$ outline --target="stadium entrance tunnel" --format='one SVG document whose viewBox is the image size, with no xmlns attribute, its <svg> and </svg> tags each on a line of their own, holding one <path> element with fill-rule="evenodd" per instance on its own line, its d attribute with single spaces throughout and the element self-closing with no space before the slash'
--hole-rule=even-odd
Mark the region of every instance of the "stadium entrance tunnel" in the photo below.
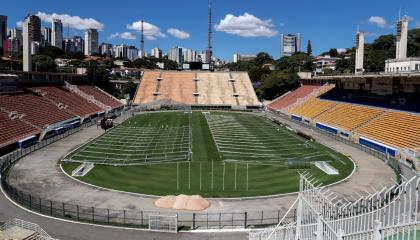
<svg viewBox="0 0 420 240">
<path fill-rule="evenodd" d="M 80 181 L 105 188 L 157 196 L 184 194 L 191 195 L 197 194 L 205 197 L 224 198 L 250 197 L 283 194 L 299 191 L 299 172 L 306 171 L 315 177 L 323 185 L 331 184 L 347 178 L 353 172 L 354 163 L 344 155 L 300 135 L 260 115 L 252 113 L 214 112 L 188 112 L 147 112 L 134 116 L 95 139 L 68 154 L 61 163 L 63 170 L 70 176 L 74 170 L 84 163 L 93 163 L 94 167 L 86 175 L 74 178 Z M 339 173 L 331 175 L 318 167 L 321 161 L 331 169 L 335 169 Z"/>
</svg>

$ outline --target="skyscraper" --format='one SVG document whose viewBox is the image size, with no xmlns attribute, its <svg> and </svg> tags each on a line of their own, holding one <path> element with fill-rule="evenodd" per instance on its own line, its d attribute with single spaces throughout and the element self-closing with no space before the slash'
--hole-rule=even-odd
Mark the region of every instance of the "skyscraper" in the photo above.
<svg viewBox="0 0 420 240">
<path fill-rule="evenodd" d="M 63 28 L 62 23 L 60 19 L 53 19 L 52 22 L 51 42 L 51 45 L 58 48 L 62 49 L 63 47 Z"/>
<path fill-rule="evenodd" d="M 99 53 L 99 48 L 98 41 L 99 43 L 98 37 L 98 33 L 97 29 L 87 29 L 85 33 L 85 45 L 84 54 L 88 56 L 92 56 L 93 55 Z"/>
<path fill-rule="evenodd" d="M 101 55 L 103 55 L 107 57 L 112 57 L 113 55 L 113 48 L 112 44 L 106 43 L 102 43 L 101 46 Z"/>
<path fill-rule="evenodd" d="M 29 32 L 29 36 L 31 39 L 31 41 L 41 43 L 41 36 L 42 38 L 41 31 L 41 21 L 39 17 L 35 15 L 29 15 L 24 19 L 28 22 Z"/>
<path fill-rule="evenodd" d="M 280 47 L 281 51 L 281 57 L 287 56 L 291 56 L 296 53 L 299 52 L 300 52 L 301 38 L 300 33 L 296 33 L 298 34 L 290 34 L 284 35 L 286 34 L 281 34 L 281 43 Z"/>
<path fill-rule="evenodd" d="M 51 28 L 47 27 L 46 26 L 43 30 L 44 46 L 51 46 L 52 40 L 52 32 Z"/>
<path fill-rule="evenodd" d="M 3 53 L 7 52 L 8 49 L 7 48 L 8 43 L 7 34 L 7 16 L 1 15 L 0 16 L 0 55 L 3 55 Z"/>
<path fill-rule="evenodd" d="M 127 49 L 127 58 L 132 61 L 138 58 L 139 58 L 139 50 L 134 46 L 129 46 Z M 141 57 L 144 57 L 142 54 Z"/>
<path fill-rule="evenodd" d="M 182 48 L 176 46 L 170 49 L 169 48 L 168 56 L 169 60 L 170 60 L 177 62 L 179 66 L 180 65 L 183 63 L 183 53 Z"/>
</svg>

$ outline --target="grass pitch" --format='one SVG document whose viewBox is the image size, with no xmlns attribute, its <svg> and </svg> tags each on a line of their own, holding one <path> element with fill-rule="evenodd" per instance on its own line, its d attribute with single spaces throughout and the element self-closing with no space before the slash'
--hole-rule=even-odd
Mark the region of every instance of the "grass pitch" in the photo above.
<svg viewBox="0 0 420 240">
<path fill-rule="evenodd" d="M 304 168 L 325 185 L 347 177 L 353 171 L 353 163 L 345 156 L 314 142 L 308 141 L 283 127 L 279 126 L 264 118 L 249 114 L 212 112 L 208 115 L 193 111 L 190 120 L 184 112 L 171 112 L 169 113 L 148 113 L 136 116 L 73 153 L 70 157 L 77 160 L 112 164 L 121 163 L 121 166 L 113 166 L 96 164 L 94 169 L 85 176 L 78 179 L 98 186 L 132 192 L 157 195 L 180 194 L 199 194 L 206 197 L 240 197 L 268 195 L 298 191 L 298 168 Z M 327 161 L 330 165 L 339 170 L 340 175 L 327 175 L 312 164 L 315 161 Z M 77 167 L 80 163 L 62 162 L 63 168 L 68 174 Z M 189 128 L 191 125 L 191 142 L 184 131 L 173 134 L 172 130 Z M 158 134 L 153 130 L 150 135 L 144 130 L 148 128 L 158 130 Z M 173 152 L 182 152 L 182 154 L 175 154 L 173 158 L 167 157 Z M 192 148 L 192 155 L 185 154 Z M 134 163 L 143 165 L 125 165 Z"/>
</svg>

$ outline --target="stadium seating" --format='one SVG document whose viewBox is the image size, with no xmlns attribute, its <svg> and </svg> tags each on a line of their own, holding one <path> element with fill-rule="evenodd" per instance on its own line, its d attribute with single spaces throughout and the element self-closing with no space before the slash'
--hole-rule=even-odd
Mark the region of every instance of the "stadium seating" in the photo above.
<svg viewBox="0 0 420 240">
<path fill-rule="evenodd" d="M 153 102 L 155 100 L 156 86 L 157 78 L 159 78 L 162 72 L 158 71 L 146 71 L 144 73 L 139 86 L 134 101 L 135 104 L 145 104 Z"/>
<path fill-rule="evenodd" d="M 113 109 L 119 108 L 123 106 L 123 104 L 116 99 L 106 93 L 94 86 L 90 85 L 77 85 L 77 88 L 83 92 L 94 97 L 96 100 L 106 105 L 111 107 Z"/>
<path fill-rule="evenodd" d="M 134 99 L 134 104 L 148 104 L 155 103 L 176 104 L 216 106 L 260 106 L 247 73 L 211 72 L 188 72 L 166 71 L 145 71 L 141 80 L 139 88 Z"/>
<path fill-rule="evenodd" d="M 3 146 L 16 142 L 21 139 L 34 135 L 39 133 L 39 130 L 32 126 L 24 122 L 18 118 L 11 119 L 8 113 L 6 112 L 0 111 L 0 147 Z"/>
<path fill-rule="evenodd" d="M 395 112 L 389 111 L 375 119 L 373 121 L 357 130 L 356 133 L 362 136 L 387 144 L 401 148 L 410 149 L 417 152 L 420 151 L 420 116 L 403 112 Z"/>
<path fill-rule="evenodd" d="M 258 102 L 258 99 L 251 83 L 251 81 L 248 74 L 244 72 L 234 72 L 230 74 L 235 81 L 234 83 L 236 87 L 236 91 L 238 95 L 239 104 L 243 106 L 258 106 L 262 105 Z"/>
<path fill-rule="evenodd" d="M 198 77 L 200 80 L 198 86 L 200 94 L 198 103 L 205 105 L 237 105 L 232 87 L 229 81 L 229 73 L 198 73 Z"/>
<path fill-rule="evenodd" d="M 193 94 L 195 90 L 195 87 L 193 79 L 194 78 L 194 74 L 190 72 L 163 72 L 162 75 L 163 80 L 161 81 L 160 90 L 160 94 L 157 98 L 168 102 L 181 103 L 190 105 L 195 103 L 195 98 Z"/>
<path fill-rule="evenodd" d="M 294 104 L 300 99 L 302 99 L 319 89 L 322 87 L 320 86 L 306 85 L 302 85 L 297 89 L 282 96 L 276 99 L 266 106 L 271 110 L 280 110 L 285 109 L 290 106 Z"/>
<path fill-rule="evenodd" d="M 74 118 L 75 116 L 63 110 L 61 110 L 55 105 L 47 99 L 41 96 L 38 96 L 32 93 L 28 92 L 27 93 L 15 94 L 10 94 L 0 95 L 0 108 L 2 108 L 8 112 L 16 112 L 19 114 L 23 114 L 23 119 L 41 128 L 47 125 L 53 124 Z"/>
<path fill-rule="evenodd" d="M 90 103 L 86 100 L 75 94 L 71 92 L 66 88 L 62 86 L 42 86 L 38 87 L 34 87 L 29 89 L 35 92 L 40 90 L 42 95 L 46 98 L 52 101 L 58 105 L 63 104 L 68 107 L 66 109 L 75 115 L 82 117 L 80 118 L 85 118 L 93 115 L 103 111 L 103 109 L 92 103 Z"/>
<path fill-rule="evenodd" d="M 348 104 L 338 104 L 336 105 L 314 119 L 314 121 L 319 122 L 340 128 L 347 131 L 351 131 L 365 123 L 374 118 L 383 112 L 383 110 L 363 106 Z"/>
<path fill-rule="evenodd" d="M 317 98 L 313 97 L 312 97 L 308 99 L 308 100 L 301 104 L 293 107 L 289 110 L 289 114 L 290 114 L 303 117 L 310 119 L 312 119 L 318 116 L 328 110 L 337 105 L 338 104 L 333 102 L 327 101 L 323 101 Z"/>
</svg>

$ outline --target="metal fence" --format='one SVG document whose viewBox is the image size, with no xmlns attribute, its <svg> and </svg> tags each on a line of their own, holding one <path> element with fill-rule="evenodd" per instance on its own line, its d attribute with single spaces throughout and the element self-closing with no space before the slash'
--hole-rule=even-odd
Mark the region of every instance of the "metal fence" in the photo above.
<svg viewBox="0 0 420 240">
<path fill-rule="evenodd" d="M 239 227 L 244 228 L 268 226 L 277 224 L 284 214 L 284 210 L 218 212 L 200 213 L 182 212 L 162 211 L 130 210 L 98 208 L 91 206 L 85 206 L 46 199 L 40 197 L 20 190 L 9 184 L 7 180 L 7 172 L 10 166 L 23 157 L 31 153 L 77 132 L 84 128 L 96 124 L 93 120 L 77 128 L 72 129 L 64 133 L 42 141 L 27 148 L 17 150 L 4 156 L 0 157 L 0 166 L 1 182 L 4 192 L 14 201 L 24 207 L 33 211 L 49 216 L 77 221 L 97 224 L 133 227 L 148 228 L 149 220 L 149 216 L 158 215 L 177 215 L 177 223 L 180 228 L 188 228 L 192 229 L 205 228 L 235 228 Z M 123 119 L 131 114 L 123 114 L 122 119 Z M 291 221 L 296 217 L 290 216 Z"/>
</svg>

